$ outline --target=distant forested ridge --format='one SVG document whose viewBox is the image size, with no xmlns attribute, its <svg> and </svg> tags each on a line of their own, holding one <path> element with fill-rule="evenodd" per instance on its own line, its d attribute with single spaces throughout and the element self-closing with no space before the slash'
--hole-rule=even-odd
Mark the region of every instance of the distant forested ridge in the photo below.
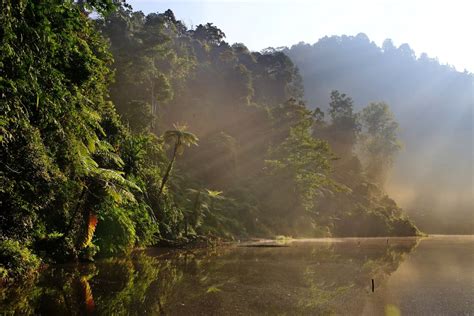
<svg viewBox="0 0 474 316">
<path fill-rule="evenodd" d="M 310 108 L 320 107 L 325 108 L 332 90 L 337 89 L 350 95 L 354 100 L 355 108 L 359 109 L 372 101 L 383 101 L 389 103 L 400 126 L 400 134 L 404 147 L 396 161 L 393 171 L 387 184 L 388 191 L 408 209 L 409 213 L 425 231 L 440 233 L 474 233 L 473 208 L 473 137 L 474 77 L 472 73 L 460 72 L 448 65 L 443 65 L 423 52 L 418 58 L 408 44 L 403 44 L 396 48 L 388 38 L 380 48 L 363 33 L 356 36 L 339 36 L 325 37 L 313 44 L 300 43 L 282 51 L 289 56 L 299 69 L 304 83 L 306 100 Z"/>
<path fill-rule="evenodd" d="M 225 33 L 211 23 L 189 29 L 169 11 L 145 15 L 115 1 L 47 1 L 2 2 L 0 19 L 2 26 L 0 61 L 1 116 L 0 135 L 1 154 L 0 277 L 13 279 L 28 274 L 42 261 L 58 262 L 130 253 L 135 246 L 172 245 L 200 239 L 266 237 L 281 234 L 295 236 L 360 236 L 417 235 L 419 231 L 383 189 L 384 172 L 389 169 L 399 148 L 396 122 L 388 104 L 376 101 L 357 113 L 350 96 L 335 90 L 331 92 L 327 111 L 311 110 L 303 103 L 304 90 L 301 76 L 289 57 L 278 51 L 251 52 L 242 44 L 229 45 L 225 40 Z"/>
</svg>

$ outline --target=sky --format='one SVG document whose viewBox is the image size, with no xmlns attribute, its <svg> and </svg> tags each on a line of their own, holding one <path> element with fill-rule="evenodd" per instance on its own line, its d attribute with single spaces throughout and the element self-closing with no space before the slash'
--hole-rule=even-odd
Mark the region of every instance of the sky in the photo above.
<svg viewBox="0 0 474 316">
<path fill-rule="evenodd" d="M 250 49 L 256 51 L 269 47 L 291 46 L 301 41 L 312 44 L 324 36 L 339 35 L 356 35 L 361 32 L 366 34 L 370 39 L 380 46 L 386 38 L 391 38 L 396 46 L 406 43 L 419 55 L 425 51 L 431 58 L 438 58 L 441 63 L 450 64 L 460 71 L 467 70 L 474 73 L 474 0 L 360 0 L 199 0 L 127 0 L 135 10 L 140 10 L 145 13 L 156 12 L 163 12 L 167 9 L 173 10 L 175 16 L 189 27 L 210 22 L 223 30 L 229 43 L 239 42 L 244 44 Z"/>
</svg>

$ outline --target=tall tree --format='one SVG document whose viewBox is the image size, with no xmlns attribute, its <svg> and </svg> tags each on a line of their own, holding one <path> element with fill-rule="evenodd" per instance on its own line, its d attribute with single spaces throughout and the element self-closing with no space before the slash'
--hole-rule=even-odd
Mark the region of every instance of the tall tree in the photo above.
<svg viewBox="0 0 474 316">
<path fill-rule="evenodd" d="M 336 90 L 331 92 L 329 107 L 329 113 L 331 120 L 330 130 L 332 146 L 336 153 L 342 157 L 350 157 L 354 146 L 355 145 L 357 133 L 359 129 L 354 111 L 354 107 L 352 98 Z"/>
<path fill-rule="evenodd" d="M 197 145 L 198 139 L 194 134 L 186 131 L 186 126 L 182 125 L 182 126 L 176 124 L 174 130 L 169 130 L 164 133 L 163 137 L 166 142 L 173 142 L 173 148 L 172 155 L 162 179 L 160 187 L 158 193 L 158 199 L 162 194 L 163 190 L 168 180 L 177 156 L 183 154 L 184 148 L 193 145 Z"/>
<path fill-rule="evenodd" d="M 365 161 L 365 167 L 369 178 L 383 185 L 386 179 L 386 175 L 393 163 L 395 155 L 401 148 L 401 143 L 398 139 L 397 133 L 398 129 L 398 123 L 396 122 L 388 104 L 381 102 L 377 103 L 371 103 L 361 111 L 360 120 L 362 128 L 362 132 L 360 136 L 361 140 L 361 144 L 362 156 Z"/>
<path fill-rule="evenodd" d="M 270 150 L 269 156 L 265 163 L 266 182 L 277 184 L 266 188 L 262 191 L 271 190 L 271 192 L 266 192 L 263 203 L 267 203 L 266 208 L 272 210 L 275 216 L 284 217 L 289 229 L 300 217 L 306 217 L 311 221 L 316 219 L 312 215 L 316 198 L 326 188 L 332 188 L 334 184 L 330 176 L 332 154 L 326 141 L 314 138 L 311 134 L 311 128 L 314 124 L 312 112 L 305 108 L 303 103 L 289 100 L 283 108 L 292 109 L 288 112 L 282 111 L 287 118 L 291 112 L 292 118 L 289 123 L 287 136 L 283 141 Z M 297 230 L 297 226 L 292 228 Z"/>
</svg>

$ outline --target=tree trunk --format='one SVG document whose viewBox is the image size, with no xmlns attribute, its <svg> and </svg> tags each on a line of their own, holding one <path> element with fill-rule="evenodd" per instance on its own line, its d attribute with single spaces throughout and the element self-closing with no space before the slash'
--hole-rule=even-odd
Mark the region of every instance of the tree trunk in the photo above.
<svg viewBox="0 0 474 316">
<path fill-rule="evenodd" d="M 194 203 L 192 213 L 191 215 L 195 218 L 197 218 L 197 211 L 199 204 L 200 201 L 199 201 L 201 193 L 200 189 L 199 191 L 198 189 Z M 186 229 L 185 233 L 187 237 L 188 234 L 188 218 L 187 218 L 189 215 L 186 218 Z"/>
<path fill-rule="evenodd" d="M 76 217 L 80 210 L 82 203 L 83 205 L 85 195 L 87 190 L 86 188 L 82 188 L 80 196 L 76 204 L 74 213 L 73 213 L 65 230 L 62 237 L 60 238 L 64 239 L 69 235 L 72 230 L 73 227 L 76 220 Z"/>
<path fill-rule="evenodd" d="M 185 214 L 184 223 L 185 237 L 189 236 L 188 235 L 188 223 L 187 214 Z"/>
<path fill-rule="evenodd" d="M 153 80 L 151 83 L 151 106 L 152 118 L 151 125 L 152 131 L 154 131 L 155 125 L 155 114 L 156 110 L 155 105 L 154 85 Z"/>
<path fill-rule="evenodd" d="M 164 187 L 169 178 L 170 174 L 171 171 L 176 158 L 177 153 L 179 145 L 180 145 L 180 139 L 178 138 L 175 144 L 173 152 L 172 158 L 168 166 L 164 176 L 162 180 L 160 188 L 158 194 L 157 199 L 159 200 L 161 196 L 164 189 Z"/>
</svg>

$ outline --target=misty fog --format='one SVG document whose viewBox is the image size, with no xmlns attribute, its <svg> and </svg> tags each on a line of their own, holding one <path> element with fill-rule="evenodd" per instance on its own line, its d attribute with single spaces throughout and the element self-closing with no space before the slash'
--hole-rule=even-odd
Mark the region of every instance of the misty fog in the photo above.
<svg viewBox="0 0 474 316">
<path fill-rule="evenodd" d="M 284 50 L 292 59 L 299 68 L 305 85 L 305 97 L 311 107 L 327 105 L 330 91 L 336 88 L 353 97 L 357 108 L 361 108 L 372 101 L 385 101 L 390 105 L 400 126 L 400 137 L 405 147 L 397 157 L 389 180 L 386 184 L 387 191 L 404 207 L 424 230 L 435 233 L 472 233 L 474 225 L 473 170 L 473 132 L 474 76 L 470 73 L 457 71 L 452 67 L 440 64 L 437 60 L 424 53 L 418 58 L 407 43 L 396 48 L 388 38 L 380 48 L 363 33 L 356 36 L 343 36 L 325 37 L 313 45 L 301 43 Z"/>
<path fill-rule="evenodd" d="M 466 35 L 470 2 L 416 4 L 412 1 L 266 1 L 163 1 L 131 0 L 132 5 L 120 0 L 24 1 L 4 0 L 0 5 L 0 315 L 322 315 L 397 315 L 416 314 L 466 315 L 474 313 L 474 228 L 473 141 L 474 75 L 444 63 L 447 55 L 455 65 L 469 65 L 469 41 Z M 415 52 L 412 47 L 430 49 Z"/>
</svg>

